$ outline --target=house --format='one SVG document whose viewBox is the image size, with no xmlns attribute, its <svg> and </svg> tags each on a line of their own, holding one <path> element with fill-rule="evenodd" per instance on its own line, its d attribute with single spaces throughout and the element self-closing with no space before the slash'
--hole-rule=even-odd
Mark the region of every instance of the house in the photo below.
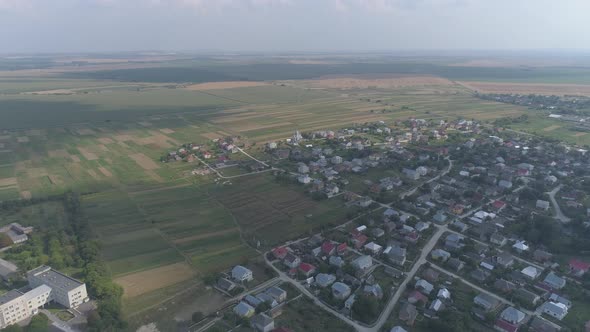
<svg viewBox="0 0 590 332">
<path fill-rule="evenodd" d="M 461 271 L 464 267 L 465 263 L 462 261 L 456 258 L 450 258 L 447 262 L 447 266 L 448 266 L 452 269 L 457 272 Z"/>
<path fill-rule="evenodd" d="M 511 189 L 513 185 L 511 181 L 504 180 L 500 180 L 498 183 L 498 186 L 503 189 Z"/>
<path fill-rule="evenodd" d="M 353 236 L 352 242 L 356 249 L 358 249 L 362 247 L 366 242 L 368 239 L 369 238 L 365 235 L 361 233 L 357 234 L 358 235 Z"/>
<path fill-rule="evenodd" d="M 486 311 L 492 311 L 497 308 L 500 304 L 500 301 L 490 295 L 483 293 L 478 294 L 473 300 L 474 304 L 482 308 Z"/>
<path fill-rule="evenodd" d="M 410 304 L 419 305 L 425 305 L 428 301 L 428 297 L 420 292 L 416 290 L 415 290 L 410 293 L 410 294 L 407 299 Z"/>
<path fill-rule="evenodd" d="M 490 241 L 491 243 L 501 247 L 505 245 L 507 241 L 506 237 L 497 232 L 490 236 Z"/>
<path fill-rule="evenodd" d="M 529 246 L 523 241 L 518 241 L 511 247 L 519 253 L 522 253 L 529 250 Z"/>
<path fill-rule="evenodd" d="M 336 281 L 336 277 L 335 276 L 331 274 L 319 273 L 319 274 L 315 276 L 315 284 L 321 288 L 325 288 L 329 286 L 335 282 Z"/>
<path fill-rule="evenodd" d="M 449 290 L 445 288 L 440 288 L 437 294 L 437 298 L 441 299 L 442 300 L 448 300 L 451 298 L 451 294 Z"/>
<path fill-rule="evenodd" d="M 350 287 L 347 285 L 341 282 L 335 282 L 331 287 L 333 297 L 339 300 L 344 300 L 350 295 L 351 291 Z"/>
<path fill-rule="evenodd" d="M 517 325 L 522 323 L 526 317 L 526 315 L 522 312 L 518 310 L 513 307 L 508 307 L 501 312 L 500 318 L 505 321 L 510 323 L 513 324 Z"/>
<path fill-rule="evenodd" d="M 568 308 L 565 304 L 556 302 L 549 301 L 544 303 L 542 307 L 542 311 L 543 313 L 548 315 L 559 320 L 562 320 L 568 313 Z"/>
<path fill-rule="evenodd" d="M 564 304 L 565 305 L 569 308 L 573 307 L 572 306 L 572 302 L 566 298 L 554 293 L 553 293 L 549 296 L 549 300 L 553 302 L 560 303 Z"/>
<path fill-rule="evenodd" d="M 573 276 L 577 277 L 581 277 L 585 274 L 587 273 L 590 268 L 590 263 L 575 259 L 573 259 L 569 261 L 569 264 L 570 272 Z"/>
<path fill-rule="evenodd" d="M 328 240 L 321 245 L 321 253 L 324 255 L 329 256 L 334 254 L 336 250 L 336 245 Z"/>
<path fill-rule="evenodd" d="M 416 231 L 421 232 L 425 231 L 426 230 L 430 227 L 430 223 L 426 222 L 419 221 L 416 225 L 415 227 Z"/>
<path fill-rule="evenodd" d="M 266 293 L 279 303 L 280 303 L 284 302 L 287 298 L 287 292 L 279 287 L 275 286 L 273 286 L 266 290 Z"/>
<path fill-rule="evenodd" d="M 503 279 L 499 279 L 494 282 L 494 288 L 499 291 L 503 293 L 509 293 L 516 289 L 516 285 L 513 283 L 509 281 Z"/>
<path fill-rule="evenodd" d="M 535 306 L 541 298 L 536 294 L 522 287 L 517 289 L 514 292 L 514 297 L 519 300 L 523 303 L 530 306 Z"/>
<path fill-rule="evenodd" d="M 407 332 L 406 330 L 399 326 L 395 326 L 388 332 Z"/>
<path fill-rule="evenodd" d="M 564 278 L 560 277 L 553 272 L 550 272 L 545 278 L 543 282 L 545 284 L 553 289 L 557 290 L 561 289 L 566 286 L 566 281 Z"/>
<path fill-rule="evenodd" d="M 306 263 L 301 263 L 298 268 L 300 273 L 306 277 L 309 277 L 316 272 L 316 267 L 310 264 Z"/>
<path fill-rule="evenodd" d="M 420 173 L 415 170 L 404 168 L 402 171 L 403 174 L 409 179 L 414 181 L 420 179 Z"/>
<path fill-rule="evenodd" d="M 375 284 L 373 285 L 365 285 L 363 288 L 363 292 L 366 296 L 367 295 L 380 299 L 383 297 L 383 293 L 382 289 L 379 284 Z"/>
<path fill-rule="evenodd" d="M 341 257 L 337 256 L 330 256 L 329 261 L 329 265 L 335 266 L 339 268 L 341 268 L 343 265 L 344 267 L 345 262 Z"/>
<path fill-rule="evenodd" d="M 549 209 L 550 205 L 551 204 L 547 201 L 543 200 L 537 200 L 536 203 L 536 208 L 540 209 L 545 210 L 545 211 Z"/>
<path fill-rule="evenodd" d="M 268 294 L 263 292 L 256 295 L 256 298 L 260 300 L 260 301 L 268 304 L 273 308 L 277 306 L 278 306 L 278 302 L 271 296 Z"/>
<path fill-rule="evenodd" d="M 10 262 L 0 258 L 0 276 L 4 281 L 8 281 L 14 276 L 15 276 L 18 270 L 18 267 L 14 264 Z"/>
<path fill-rule="evenodd" d="M 355 299 L 356 301 L 356 296 L 353 294 L 346 299 L 346 300 L 344 304 L 344 307 L 349 310 L 351 310 L 353 305 L 354 305 Z"/>
<path fill-rule="evenodd" d="M 438 211 L 433 217 L 433 219 L 436 223 L 441 224 L 445 223 L 446 222 L 448 218 L 446 214 L 445 215 L 442 211 Z"/>
<path fill-rule="evenodd" d="M 477 268 L 470 274 L 471 278 L 472 278 L 477 281 L 482 283 L 486 281 L 491 275 L 491 274 L 489 271 L 481 269 L 482 268 Z"/>
<path fill-rule="evenodd" d="M 398 246 L 394 246 L 396 247 L 392 247 L 386 255 L 390 262 L 397 265 L 402 266 L 403 266 L 406 260 L 407 250 Z"/>
<path fill-rule="evenodd" d="M 445 247 L 449 250 L 454 251 L 461 250 L 465 245 L 463 242 L 464 238 L 465 237 L 460 235 L 453 233 L 446 236 L 445 241 Z"/>
<path fill-rule="evenodd" d="M 298 267 L 301 262 L 301 259 L 293 254 L 292 253 L 288 253 L 285 257 L 283 261 L 284 264 L 288 267 L 292 269 L 294 269 Z"/>
<path fill-rule="evenodd" d="M 530 323 L 529 330 L 532 332 L 557 332 L 561 331 L 561 327 L 560 326 L 549 321 L 539 316 L 534 316 Z"/>
<path fill-rule="evenodd" d="M 521 270 L 521 274 L 524 275 L 527 279 L 531 280 L 535 280 L 541 273 L 538 269 L 532 266 L 528 266 Z"/>
<path fill-rule="evenodd" d="M 419 279 L 416 283 L 415 285 L 415 289 L 419 290 L 421 292 L 426 295 L 428 295 L 434 290 L 434 286 L 427 281 L 423 279 Z"/>
<path fill-rule="evenodd" d="M 255 308 L 256 308 L 261 304 L 264 302 L 264 301 L 254 296 L 247 294 L 243 299 L 245 302 Z"/>
<path fill-rule="evenodd" d="M 406 325 L 410 326 L 414 326 L 413 325 L 418 314 L 418 313 L 415 306 L 411 304 L 407 303 L 405 303 L 401 308 L 398 316 L 399 320 L 403 321 Z"/>
<path fill-rule="evenodd" d="M 253 278 L 252 271 L 240 265 L 238 265 L 233 268 L 231 272 L 232 278 L 233 279 L 239 282 L 247 282 L 253 280 Z"/>
<path fill-rule="evenodd" d="M 517 332 L 519 327 L 518 325 L 515 325 L 501 319 L 497 319 L 494 325 L 494 329 L 497 331 L 502 332 Z"/>
<path fill-rule="evenodd" d="M 462 222 L 458 221 L 455 221 L 450 225 L 458 231 L 462 233 L 463 233 L 468 229 L 468 225 Z"/>
<path fill-rule="evenodd" d="M 508 268 L 514 264 L 514 258 L 511 254 L 506 251 L 505 251 L 500 254 L 501 255 L 496 256 L 495 260 L 498 265 L 504 268 Z"/>
<path fill-rule="evenodd" d="M 444 309 L 444 305 L 443 302 L 439 299 L 435 299 L 431 304 L 429 308 L 429 310 L 436 312 L 440 311 Z"/>
<path fill-rule="evenodd" d="M 311 183 L 312 179 L 309 175 L 305 174 L 306 175 L 299 175 L 297 178 L 298 182 L 302 184 L 307 184 Z"/>
<path fill-rule="evenodd" d="M 422 274 L 423 278 L 428 281 L 432 283 L 436 283 L 438 280 L 440 274 L 438 272 L 431 268 L 427 268 Z"/>
<path fill-rule="evenodd" d="M 254 308 L 248 304 L 242 301 L 243 302 L 240 302 L 234 307 L 233 312 L 240 317 L 244 318 L 248 318 L 254 315 L 255 313 L 255 308 Z"/>
<path fill-rule="evenodd" d="M 257 330 L 255 331 L 264 332 L 271 332 L 275 327 L 274 320 L 270 317 L 264 313 L 260 313 L 252 318 L 251 321 L 251 325 Z"/>
<path fill-rule="evenodd" d="M 284 247 L 277 247 L 272 250 L 272 253 L 275 258 L 280 260 L 284 259 L 287 254 L 288 254 L 288 250 Z"/>
<path fill-rule="evenodd" d="M 546 262 L 552 260 L 553 256 L 552 254 L 544 250 L 540 249 L 536 249 L 533 253 L 533 259 L 539 262 Z"/>
<path fill-rule="evenodd" d="M 352 261 L 351 265 L 357 270 L 364 271 L 368 269 L 372 266 L 372 260 L 371 256 L 365 255 L 361 256 L 359 256 L 359 257 Z"/>
<path fill-rule="evenodd" d="M 220 278 L 217 283 L 217 288 L 221 289 L 223 291 L 227 292 L 231 292 L 237 286 L 233 282 L 225 278 Z"/>
<path fill-rule="evenodd" d="M 373 242 L 370 242 L 364 246 L 364 249 L 373 255 L 380 253 L 383 247 Z"/>
<path fill-rule="evenodd" d="M 440 249 L 436 249 L 432 251 L 431 254 L 432 259 L 437 260 L 441 260 L 439 261 L 446 262 L 451 256 L 452 255 L 448 252 L 444 250 Z"/>
<path fill-rule="evenodd" d="M 341 255 L 347 251 L 348 246 L 346 242 L 344 242 L 340 244 L 336 247 L 336 250 L 337 254 Z"/>
</svg>

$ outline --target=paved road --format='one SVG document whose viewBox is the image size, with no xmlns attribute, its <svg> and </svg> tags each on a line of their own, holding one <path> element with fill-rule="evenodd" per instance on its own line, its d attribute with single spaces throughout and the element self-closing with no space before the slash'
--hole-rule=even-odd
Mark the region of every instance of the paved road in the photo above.
<svg viewBox="0 0 590 332">
<path fill-rule="evenodd" d="M 382 312 L 376 324 L 371 329 L 371 331 L 376 332 L 380 331 L 384 324 L 386 323 L 394 308 L 404 292 L 406 287 L 410 281 L 412 281 L 419 268 L 424 264 L 429 253 L 434 247 L 443 233 L 447 230 L 446 226 L 442 226 L 434 225 L 437 229 L 431 238 L 426 244 L 422 250 L 420 257 L 416 261 L 404 280 L 399 286 L 394 294 L 387 304 L 385 308 Z"/>
<path fill-rule="evenodd" d="M 425 184 L 428 184 L 439 179 L 449 173 L 453 166 L 453 162 L 449 157 L 444 158 L 447 160 L 449 164 L 448 165 L 446 169 L 438 175 L 410 189 L 405 192 L 404 192 L 399 195 L 400 199 L 404 199 L 405 197 L 410 196 L 414 194 L 418 188 Z"/>
<path fill-rule="evenodd" d="M 555 196 L 559 191 L 562 187 L 561 183 L 560 185 L 555 188 L 549 192 L 548 192 L 550 200 L 554 208 L 555 212 L 555 218 L 560 221 L 564 223 L 568 223 L 572 220 L 570 218 L 564 215 L 559 205 L 555 199 Z"/>
<path fill-rule="evenodd" d="M 268 280 L 253 288 L 236 296 L 225 301 L 223 307 L 225 307 L 234 303 L 241 299 L 245 296 L 254 293 L 256 293 L 264 289 L 269 288 L 279 283 L 282 280 L 276 276 L 275 278 Z M 212 326 L 221 319 L 224 317 L 222 316 L 213 319 L 202 326 L 193 330 L 193 326 L 189 327 L 189 331 L 198 332 L 205 331 Z"/>
<path fill-rule="evenodd" d="M 503 303 L 507 304 L 511 306 L 515 306 L 516 305 L 512 302 L 491 292 L 472 283 L 461 276 L 455 274 L 435 264 L 431 263 L 430 264 L 431 267 L 440 271 L 457 279 L 471 287 L 496 299 Z M 523 308 L 519 308 L 519 310 L 529 315 L 534 315 L 535 313 Z"/>
<path fill-rule="evenodd" d="M 305 287 L 298 282 L 292 279 L 276 267 L 268 260 L 267 255 L 264 255 L 265 262 L 269 266 L 279 274 L 279 278 L 285 282 L 291 283 L 294 286 L 303 294 L 312 299 L 316 305 L 329 312 L 340 319 L 356 329 L 357 331 L 362 332 L 374 332 L 379 331 L 363 326 L 331 308 L 322 302 Z"/>
</svg>

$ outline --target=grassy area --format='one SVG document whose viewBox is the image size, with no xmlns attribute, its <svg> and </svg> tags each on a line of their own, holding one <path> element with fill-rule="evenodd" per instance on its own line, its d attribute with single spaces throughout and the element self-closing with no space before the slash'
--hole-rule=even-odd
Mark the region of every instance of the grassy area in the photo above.
<svg viewBox="0 0 590 332">
<path fill-rule="evenodd" d="M 354 331 L 354 329 L 345 323 L 320 309 L 318 309 L 309 299 L 302 297 L 291 302 L 284 307 L 284 310 L 282 315 L 275 319 L 275 326 L 280 327 L 287 327 L 294 331 L 318 331 L 335 332 Z"/>
</svg>

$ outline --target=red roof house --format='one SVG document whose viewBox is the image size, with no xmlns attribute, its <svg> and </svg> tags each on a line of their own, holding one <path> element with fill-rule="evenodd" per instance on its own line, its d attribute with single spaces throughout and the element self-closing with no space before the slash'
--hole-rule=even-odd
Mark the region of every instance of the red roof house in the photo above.
<svg viewBox="0 0 590 332">
<path fill-rule="evenodd" d="M 321 250 L 324 255 L 333 255 L 335 251 L 336 245 L 329 241 L 325 241 L 321 246 Z"/>
<path fill-rule="evenodd" d="M 362 247 L 366 242 L 368 239 L 368 237 L 367 236 L 363 234 L 358 234 L 360 235 L 355 236 L 352 241 L 356 249 L 358 249 Z"/>
<path fill-rule="evenodd" d="M 496 210 L 499 210 L 505 207 L 506 205 L 506 203 L 502 201 L 498 200 L 497 200 L 492 203 L 492 207 Z"/>
<path fill-rule="evenodd" d="M 274 249 L 273 248 L 272 252 L 275 258 L 280 259 L 284 259 L 288 252 L 286 248 L 284 247 L 278 247 Z"/>
<path fill-rule="evenodd" d="M 336 249 L 336 250 L 338 254 L 342 254 L 346 251 L 348 246 L 346 242 L 339 244 Z"/>
<path fill-rule="evenodd" d="M 511 324 L 503 320 L 500 319 L 496 321 L 494 328 L 499 331 L 510 332 L 514 332 L 518 331 L 518 326 Z"/>
<path fill-rule="evenodd" d="M 304 275 L 307 277 L 308 277 L 314 273 L 316 269 L 316 267 L 310 264 L 306 263 L 301 263 L 299 266 L 299 271 Z"/>
<path fill-rule="evenodd" d="M 574 276 L 580 277 L 587 273 L 590 268 L 590 263 L 589 263 L 575 259 L 571 259 L 569 263 L 570 271 Z"/>
</svg>

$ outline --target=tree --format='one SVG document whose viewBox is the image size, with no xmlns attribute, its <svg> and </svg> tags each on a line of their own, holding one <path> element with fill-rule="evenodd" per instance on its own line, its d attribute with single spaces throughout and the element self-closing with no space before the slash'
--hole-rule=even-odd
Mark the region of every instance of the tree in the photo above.
<svg viewBox="0 0 590 332">
<path fill-rule="evenodd" d="M 13 242 L 10 237 L 6 234 L 4 233 L 0 233 L 0 248 L 2 248 L 10 246 L 14 243 Z"/>
<path fill-rule="evenodd" d="M 20 332 L 24 331 L 22 327 L 18 325 L 14 324 L 15 325 L 10 325 L 3 329 L 2 331 L 5 332 Z"/>
<path fill-rule="evenodd" d="M 43 313 L 39 313 L 32 318 L 29 324 L 26 328 L 26 332 L 44 332 L 49 331 L 49 321 L 48 317 L 44 314 Z"/>
<path fill-rule="evenodd" d="M 352 308 L 355 318 L 357 318 L 361 321 L 369 323 L 373 321 L 377 317 L 379 313 L 379 304 L 377 299 L 373 297 L 365 296 L 360 296 L 354 303 Z"/>
</svg>

